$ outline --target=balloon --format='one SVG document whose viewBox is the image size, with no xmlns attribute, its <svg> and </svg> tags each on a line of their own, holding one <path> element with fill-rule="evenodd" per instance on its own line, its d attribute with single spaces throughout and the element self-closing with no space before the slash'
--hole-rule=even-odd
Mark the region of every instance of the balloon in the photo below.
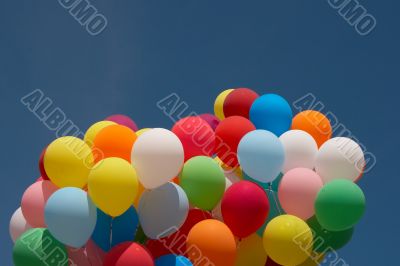
<svg viewBox="0 0 400 266">
<path fill-rule="evenodd" d="M 184 224 L 180 227 L 178 231 L 167 237 L 155 240 L 156 239 L 149 239 L 146 244 L 146 246 L 152 254 L 154 258 L 158 258 L 161 256 L 166 255 L 172 253 L 178 255 L 187 256 L 186 251 L 186 244 L 187 236 L 194 225 L 195 225 L 199 222 L 207 219 L 211 219 L 211 215 L 207 212 L 203 211 L 199 209 L 189 209 L 188 215 Z"/>
<path fill-rule="evenodd" d="M 68 257 L 67 252 L 64 245 L 62 244 L 53 237 L 47 229 L 43 228 L 34 228 L 36 229 L 31 229 L 24 233 L 16 242 L 13 249 L 13 258 L 14 266 L 44 266 L 53 265 L 68 266 Z"/>
<path fill-rule="evenodd" d="M 193 157 L 203 155 L 210 156 L 214 153 L 215 143 L 215 135 L 213 130 L 207 122 L 201 118 L 197 116 L 190 116 L 180 120 L 176 122 L 171 131 L 176 134 L 182 143 L 184 150 L 185 157 L 185 161 L 186 161 Z"/>
<path fill-rule="evenodd" d="M 144 133 L 152 129 L 150 128 L 144 128 L 142 129 L 141 129 L 135 132 L 137 136 L 138 137 Z"/>
<path fill-rule="evenodd" d="M 131 162 L 131 151 L 134 144 L 137 138 L 136 134 L 129 128 L 125 126 L 119 125 L 111 125 L 106 127 L 99 131 L 94 140 L 92 149 L 95 160 L 96 163 L 103 159 L 112 157 L 116 157 L 124 159 L 129 162 Z"/>
<path fill-rule="evenodd" d="M 322 145 L 319 150 L 317 156 L 315 168 L 317 173 L 319 174 L 325 183 L 335 179 L 347 179 L 353 181 L 357 180 L 362 173 L 365 165 L 365 161 L 363 152 L 359 145 L 351 139 L 344 137 L 337 137 L 329 140 Z"/>
<path fill-rule="evenodd" d="M 168 254 L 170 255 L 165 255 L 159 258 L 155 261 L 155 265 L 158 266 L 190 266 L 194 265 L 190 262 L 190 260 L 185 257 L 181 256 L 177 256 L 173 254 Z"/>
<path fill-rule="evenodd" d="M 211 158 L 203 156 L 196 156 L 186 162 L 180 175 L 180 183 L 188 198 L 191 204 L 203 210 L 212 210 L 221 199 L 225 190 L 225 178 L 223 172 L 216 162 Z"/>
<path fill-rule="evenodd" d="M 138 190 L 136 198 L 134 202 L 134 207 L 137 208 L 138 208 L 139 204 L 139 203 L 141 196 L 145 190 L 144 186 L 139 182 L 138 183 Z"/>
<path fill-rule="evenodd" d="M 323 228 L 319 223 L 315 216 L 310 218 L 307 222 L 309 226 L 312 230 L 314 234 L 314 241 L 313 250 L 317 252 L 322 253 L 332 250 L 337 250 L 343 247 L 351 240 L 354 230 L 354 228 L 346 229 L 348 230 L 333 232 L 335 231 L 329 231 Z"/>
<path fill-rule="evenodd" d="M 211 128 L 215 131 L 216 127 L 219 125 L 220 121 L 215 115 L 206 113 L 204 114 L 200 114 L 199 117 L 201 118 L 209 124 Z"/>
<path fill-rule="evenodd" d="M 265 266 L 283 266 L 275 262 L 270 258 L 268 257 L 267 261 L 266 262 Z"/>
<path fill-rule="evenodd" d="M 94 140 L 98 133 L 103 129 L 108 126 L 112 125 L 116 125 L 117 124 L 111 121 L 100 121 L 89 127 L 84 136 L 84 140 L 86 144 L 90 147 L 92 147 L 94 142 Z"/>
<path fill-rule="evenodd" d="M 264 266 L 267 260 L 267 255 L 263 247 L 263 241 L 261 237 L 256 234 L 253 234 L 239 241 L 238 246 L 237 257 L 235 262 L 235 266 Z"/>
<path fill-rule="evenodd" d="M 263 237 L 264 248 L 271 259 L 276 262 L 283 265 L 298 265 L 305 261 L 308 257 L 311 251 L 313 238 L 312 233 L 308 225 L 298 217 L 290 215 L 281 215 L 270 221 L 265 230 Z"/>
<path fill-rule="evenodd" d="M 290 130 L 281 135 L 279 138 L 284 148 L 285 156 L 285 162 L 283 166 L 283 172 L 285 173 L 292 169 L 301 167 L 302 168 L 306 168 L 313 169 L 315 164 L 315 160 L 317 155 L 318 149 L 317 145 L 314 139 L 307 132 L 299 130 Z"/>
<path fill-rule="evenodd" d="M 258 228 L 262 226 L 268 215 L 269 209 L 269 202 L 266 194 L 261 187 L 249 181 L 241 181 L 234 184 L 226 191 L 222 200 L 221 207 L 224 222 L 231 230 L 234 235 L 243 238 L 248 236 L 257 231 Z"/>
<path fill-rule="evenodd" d="M 365 209 L 365 197 L 361 189 L 351 181 L 343 179 L 336 179 L 324 185 L 318 194 L 315 203 L 315 210 L 318 221 L 324 229 L 331 231 L 343 231 L 352 227 L 360 220 L 364 213 Z"/>
<path fill-rule="evenodd" d="M 105 213 L 114 217 L 121 215 L 132 206 L 138 191 L 138 182 L 135 169 L 126 161 L 120 158 L 107 158 L 97 163 L 90 173 L 88 181 L 88 192 L 93 201 L 99 209 L 100 208 Z"/>
<path fill-rule="evenodd" d="M 97 218 L 96 209 L 90 198 L 88 197 L 87 193 L 80 189 L 71 187 L 63 188 L 55 192 L 47 201 L 45 209 L 45 220 L 49 230 L 53 236 L 61 242 L 69 246 L 77 248 L 82 247 L 88 240 L 92 234 L 95 227 Z"/>
<path fill-rule="evenodd" d="M 257 230 L 257 234 L 262 237 L 266 227 L 269 222 L 276 217 L 285 214 L 285 213 L 280 204 L 278 198 L 277 192 L 269 189 L 268 190 L 267 188 L 266 193 L 268 197 L 270 205 L 270 208 L 268 216 L 263 225 Z"/>
<path fill-rule="evenodd" d="M 39 181 L 31 185 L 24 193 L 22 197 L 21 204 L 21 209 L 24 216 L 28 224 L 33 227 L 46 227 L 44 215 L 45 206 L 47 201 L 52 194 L 59 189 L 54 184 L 49 181 Z"/>
<path fill-rule="evenodd" d="M 236 258 L 236 254 L 237 254 L 235 238 L 229 228 L 223 223 L 217 220 L 209 219 L 198 223 L 190 230 L 187 240 L 187 250 L 189 258 L 194 265 L 210 265 L 210 262 L 216 266 L 234 265 Z"/>
<path fill-rule="evenodd" d="M 282 169 L 285 159 L 283 146 L 278 138 L 270 132 L 265 130 L 254 130 L 254 131 L 247 133 L 240 142 L 238 148 L 238 156 L 239 162 L 243 171 L 252 178 L 258 181 L 266 183 L 267 182 L 271 182 L 278 176 Z"/>
<path fill-rule="evenodd" d="M 94 161 L 91 149 L 86 143 L 75 137 L 67 136 L 56 139 L 48 146 L 44 158 L 44 165 L 46 173 L 52 182 L 59 187 L 74 187 L 83 188 L 87 183 L 87 178 Z"/>
<path fill-rule="evenodd" d="M 219 120 L 223 120 L 225 117 L 223 109 L 225 98 L 235 89 L 227 89 L 220 93 L 217 97 L 214 104 L 214 111 L 215 115 Z"/>
<path fill-rule="evenodd" d="M 280 96 L 276 94 L 265 94 L 256 99 L 252 105 L 250 111 L 250 118 L 251 122 L 255 125 L 257 129 L 262 129 L 270 131 L 277 136 L 279 136 L 290 128 L 292 120 L 292 111 L 290 106 L 286 100 Z"/>
<path fill-rule="evenodd" d="M 133 131 L 137 131 L 138 129 L 138 128 L 135 122 L 129 117 L 125 115 L 119 114 L 114 114 L 116 115 L 112 115 L 104 119 L 105 120 L 114 122 L 121 125 L 125 126 L 129 128 Z"/>
<path fill-rule="evenodd" d="M 106 254 L 98 247 L 94 244 L 92 240 L 89 240 L 85 246 L 79 249 L 67 247 L 69 265 L 74 266 L 84 266 L 103 265 L 103 261 Z"/>
<path fill-rule="evenodd" d="M 278 193 L 280 203 L 285 212 L 289 214 L 294 215 L 304 220 L 306 220 L 313 216 L 315 212 L 314 207 L 315 200 L 319 191 L 323 187 L 323 183 L 321 179 L 314 171 L 307 168 L 294 168 L 286 173 L 283 177 L 280 183 Z"/>
<path fill-rule="evenodd" d="M 257 93 L 250 89 L 246 88 L 238 88 L 228 94 L 225 100 L 223 105 L 223 109 L 225 117 L 234 116 L 241 116 L 249 119 L 249 112 L 251 107 L 253 103 L 259 96 Z"/>
<path fill-rule="evenodd" d="M 178 175 L 183 165 L 184 159 L 184 153 L 182 143 L 176 135 L 167 129 L 155 128 L 143 133 L 137 141 L 132 151 L 132 163 L 137 171 L 140 181 L 146 189 L 152 189 L 156 188 L 166 183 Z"/>
<path fill-rule="evenodd" d="M 331 138 L 332 130 L 330 122 L 328 118 L 321 113 L 317 111 L 311 110 L 307 110 L 299 113 L 293 118 L 292 123 L 292 129 L 302 130 L 310 134 L 315 140 L 319 148 L 325 141 Z"/>
<path fill-rule="evenodd" d="M 144 232 L 149 238 L 158 239 L 169 235 L 177 231 L 183 224 L 188 214 L 189 207 L 189 203 L 186 195 L 182 188 L 171 182 L 168 183 L 151 191 L 145 191 L 140 199 L 138 211 L 139 215 L 139 220 Z"/>
<path fill-rule="evenodd" d="M 114 218 L 106 214 L 99 209 L 97 209 L 97 221 L 96 226 L 92 235 L 92 238 L 97 245 L 105 251 L 109 251 L 113 247 L 121 243 L 128 241 L 134 241 L 136 232 L 138 227 L 139 223 L 138 215 L 134 207 L 130 207 L 126 212 L 119 216 Z"/>
<path fill-rule="evenodd" d="M 49 177 L 47 175 L 45 171 L 44 164 L 44 156 L 47 148 L 48 147 L 44 148 L 40 156 L 38 166 L 39 164 L 39 169 L 41 176 L 43 180 L 49 180 Z"/>
<path fill-rule="evenodd" d="M 155 266 L 153 259 L 151 255 L 144 247 L 139 244 L 132 242 L 125 242 L 120 244 L 112 249 L 106 256 L 104 262 L 104 266 Z"/>
<path fill-rule="evenodd" d="M 238 145 L 243 136 L 249 132 L 255 130 L 254 125 L 247 119 L 243 117 L 237 116 L 231 116 L 221 121 L 215 131 L 216 138 L 216 142 L 215 149 L 217 156 L 227 165 L 234 168 L 238 166 L 237 153 Z"/>
<path fill-rule="evenodd" d="M 23 215 L 21 208 L 18 208 L 14 213 L 10 221 L 9 228 L 10 235 L 14 243 L 23 233 L 32 228 L 29 224 L 28 224 Z"/>
</svg>

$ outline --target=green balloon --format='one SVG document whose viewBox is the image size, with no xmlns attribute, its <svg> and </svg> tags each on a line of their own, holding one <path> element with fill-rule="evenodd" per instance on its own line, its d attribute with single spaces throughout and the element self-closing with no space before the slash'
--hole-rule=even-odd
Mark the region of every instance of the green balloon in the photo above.
<svg viewBox="0 0 400 266">
<path fill-rule="evenodd" d="M 47 229 L 43 228 L 36 228 L 27 231 L 22 235 L 20 237 L 15 243 L 13 251 L 13 260 L 15 266 L 44 266 L 53 265 L 68 266 L 68 255 L 65 246 L 53 237 Z"/>
<path fill-rule="evenodd" d="M 330 231 L 343 231 L 351 228 L 360 220 L 364 213 L 365 209 L 365 197 L 361 189 L 356 184 L 349 180 L 343 179 L 336 179 L 324 185 L 318 194 L 315 203 L 315 211 L 318 221 L 322 227 Z"/>
<path fill-rule="evenodd" d="M 203 156 L 196 156 L 186 162 L 180 175 L 180 185 L 184 190 L 191 204 L 203 210 L 211 210 L 216 206 L 223 196 L 225 189 L 225 177 L 222 170 L 216 161 L 211 158 Z"/>
<path fill-rule="evenodd" d="M 337 250 L 343 247 L 351 240 L 354 231 L 354 227 L 343 231 L 329 231 L 323 228 L 319 223 L 316 217 L 314 216 L 308 220 L 307 223 L 312 230 L 314 238 L 313 245 L 314 245 L 313 250 L 318 253 L 324 253 L 330 249 Z"/>
</svg>

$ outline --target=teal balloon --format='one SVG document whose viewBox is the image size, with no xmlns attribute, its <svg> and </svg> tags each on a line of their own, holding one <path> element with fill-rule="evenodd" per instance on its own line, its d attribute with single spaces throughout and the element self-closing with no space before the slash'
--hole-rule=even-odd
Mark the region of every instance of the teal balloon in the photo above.
<svg viewBox="0 0 400 266">
<path fill-rule="evenodd" d="M 251 122 L 255 125 L 257 129 L 262 129 L 267 130 L 273 132 L 276 136 L 280 136 L 283 133 L 289 130 L 291 126 L 293 114 L 290 106 L 288 102 L 282 97 L 276 94 L 265 94 L 256 99 L 253 103 L 250 109 L 249 115 Z"/>
<path fill-rule="evenodd" d="M 338 250 L 346 245 L 352 238 L 353 233 L 355 228 L 351 228 L 343 231 L 329 231 L 323 228 L 319 223 L 315 216 L 314 216 L 308 220 L 307 219 L 307 223 L 312 230 L 314 239 L 313 244 L 313 250 L 318 253 L 325 253 L 331 249 Z"/>
<path fill-rule="evenodd" d="M 252 178 L 260 182 L 266 183 L 274 181 L 281 171 L 285 160 L 284 148 L 279 138 L 269 131 L 263 130 L 255 130 L 246 134 L 239 143 L 237 151 L 238 160 L 243 171 Z"/>
<path fill-rule="evenodd" d="M 266 190 L 270 205 L 270 210 L 267 218 L 263 225 L 257 230 L 257 233 L 261 238 L 263 235 L 266 227 L 269 222 L 276 217 L 285 214 L 285 213 L 280 204 L 279 201 L 277 192 L 272 190 Z"/>
<path fill-rule="evenodd" d="M 14 266 L 47 266 L 51 265 L 68 266 L 68 255 L 65 246 L 53 237 L 47 229 L 43 228 L 35 228 L 27 231 L 16 240 L 13 250 L 13 258 Z"/>
<path fill-rule="evenodd" d="M 178 256 L 173 254 L 169 254 L 159 257 L 155 262 L 155 266 L 191 266 L 193 265 L 190 260 L 183 256 Z"/>
<path fill-rule="evenodd" d="M 283 175 L 281 172 L 272 182 L 268 183 L 264 183 L 256 180 L 250 177 L 243 171 L 243 179 L 246 180 L 253 182 L 257 184 L 263 188 L 265 190 L 272 190 L 276 192 L 278 191 L 279 185 L 281 180 L 282 180 Z"/>
<path fill-rule="evenodd" d="M 84 246 L 91 236 L 94 230 L 96 224 L 97 218 L 96 208 L 89 197 L 86 192 L 78 188 L 68 187 L 57 190 L 48 200 L 45 207 L 45 220 L 50 232 L 56 239 L 65 244 L 72 247 L 77 248 Z"/>
<path fill-rule="evenodd" d="M 97 209 L 97 221 L 96 226 L 92 235 L 92 240 L 102 249 L 107 252 L 113 247 L 121 243 L 129 241 L 134 242 L 139 223 L 138 215 L 135 208 L 132 205 L 126 212 L 119 216 L 114 218 L 101 211 L 100 209 Z"/>
</svg>

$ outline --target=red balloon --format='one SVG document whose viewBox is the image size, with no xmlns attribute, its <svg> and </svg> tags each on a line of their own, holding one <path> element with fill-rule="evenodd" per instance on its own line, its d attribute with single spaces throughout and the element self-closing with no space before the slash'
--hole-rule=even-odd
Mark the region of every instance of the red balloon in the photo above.
<svg viewBox="0 0 400 266">
<path fill-rule="evenodd" d="M 149 250 L 155 259 L 160 257 L 171 253 L 183 256 L 187 255 L 186 252 L 186 242 L 187 236 L 194 225 L 195 225 L 201 221 L 212 218 L 210 213 L 203 211 L 199 209 L 190 209 L 187 218 L 185 222 L 178 231 L 168 237 L 157 240 L 151 239 L 147 240 L 146 246 Z"/>
<path fill-rule="evenodd" d="M 49 180 L 49 179 L 45 171 L 44 164 L 44 156 L 47 148 L 48 147 L 44 148 L 40 156 L 39 163 L 39 170 L 41 174 L 42 179 L 45 180 Z"/>
<path fill-rule="evenodd" d="M 104 266 L 154 266 L 155 264 L 153 259 L 150 253 L 141 245 L 134 242 L 125 242 L 118 245 L 109 251 L 105 257 L 104 262 Z"/>
<path fill-rule="evenodd" d="M 279 264 L 274 261 L 269 257 L 268 256 L 265 266 L 283 266 Z"/>
<path fill-rule="evenodd" d="M 216 137 L 215 144 L 215 150 L 217 155 L 225 164 L 229 166 L 234 167 L 238 166 L 237 152 L 237 148 L 240 141 L 245 134 L 256 129 L 254 125 L 247 119 L 243 117 L 239 116 L 233 116 L 223 119 L 216 129 L 215 133 Z"/>
<path fill-rule="evenodd" d="M 223 105 L 223 109 L 225 117 L 236 116 L 240 116 L 244 117 L 248 119 L 249 117 L 249 112 L 251 107 L 253 103 L 259 96 L 257 93 L 250 89 L 246 88 L 238 88 L 229 93 L 225 100 Z"/>
<path fill-rule="evenodd" d="M 213 130 L 207 122 L 201 118 L 197 116 L 189 116 L 178 121 L 172 128 L 172 132 L 176 134 L 181 141 L 183 146 L 185 155 L 184 160 L 186 161 L 195 156 L 200 156 L 202 155 L 209 156 L 213 155 L 214 151 L 215 143 L 215 135 Z"/>
<path fill-rule="evenodd" d="M 266 192 L 258 185 L 249 181 L 239 181 L 228 188 L 224 195 L 221 204 L 221 210 L 223 219 L 225 223 L 231 230 L 234 235 L 241 238 L 247 237 L 258 230 L 264 223 L 268 216 L 269 210 L 270 208 L 268 198 Z"/>
</svg>

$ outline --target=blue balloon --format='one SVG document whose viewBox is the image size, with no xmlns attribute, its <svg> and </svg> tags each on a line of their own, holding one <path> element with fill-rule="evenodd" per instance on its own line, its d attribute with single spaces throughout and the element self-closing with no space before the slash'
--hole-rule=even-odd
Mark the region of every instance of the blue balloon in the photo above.
<svg viewBox="0 0 400 266">
<path fill-rule="evenodd" d="M 283 133 L 289 130 L 291 126 L 293 114 L 290 106 L 288 102 L 282 97 L 276 94 L 265 94 L 256 99 L 253 103 L 250 109 L 249 116 L 251 121 L 257 129 L 262 129 L 270 131 L 277 136 L 279 136 Z"/>
<path fill-rule="evenodd" d="M 138 215 L 134 207 L 130 207 L 127 211 L 120 216 L 114 218 L 106 214 L 99 209 L 97 209 L 97 223 L 94 231 L 92 235 L 92 240 L 102 249 L 107 252 L 115 246 L 121 243 L 128 241 L 134 241 L 139 222 Z"/>
<path fill-rule="evenodd" d="M 284 162 L 284 148 L 281 142 L 277 136 L 270 132 L 265 130 L 255 130 L 246 134 L 239 143 L 237 151 L 238 159 L 242 169 L 251 178 L 263 183 L 271 182 L 277 178 L 282 169 Z"/>
<path fill-rule="evenodd" d="M 194 265 L 190 262 L 190 260 L 183 256 L 177 256 L 173 254 L 169 254 L 160 257 L 155 261 L 155 265 L 158 266 L 190 266 Z"/>
<path fill-rule="evenodd" d="M 48 200 L 45 207 L 45 219 L 48 229 L 53 236 L 62 243 L 75 248 L 79 248 L 85 245 L 89 239 L 96 225 L 97 215 L 95 206 L 85 191 L 78 188 L 68 187 L 57 190 Z"/>
</svg>

